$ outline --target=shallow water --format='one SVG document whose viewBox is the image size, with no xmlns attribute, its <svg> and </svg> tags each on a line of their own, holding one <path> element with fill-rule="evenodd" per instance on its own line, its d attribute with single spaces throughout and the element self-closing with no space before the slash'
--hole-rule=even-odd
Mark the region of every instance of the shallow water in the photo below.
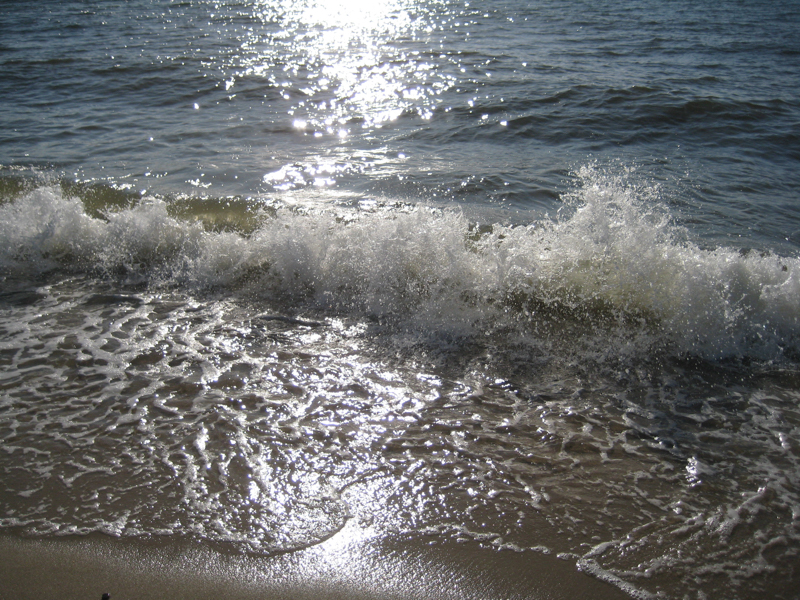
<svg viewBox="0 0 800 600">
<path fill-rule="evenodd" d="M 373 539 L 471 540 L 499 550 L 552 553 L 636 596 L 699 597 L 794 597 L 800 516 L 799 422 L 800 290 L 797 125 L 797 9 L 791 2 L 766 5 L 542 2 L 467 3 L 388 1 L 348 8 L 353 3 L 69 2 L 9 6 L 0 17 L 3 80 L 0 84 L 0 353 L 1 527 L 42 538 L 100 532 L 119 537 L 195 539 L 227 551 L 267 554 L 311 547 L 343 530 Z"/>
</svg>

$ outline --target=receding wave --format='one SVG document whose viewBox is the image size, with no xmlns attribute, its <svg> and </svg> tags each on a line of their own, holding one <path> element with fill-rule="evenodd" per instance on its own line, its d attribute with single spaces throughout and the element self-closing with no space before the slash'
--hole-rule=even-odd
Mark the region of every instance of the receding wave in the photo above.
<svg viewBox="0 0 800 600">
<path fill-rule="evenodd" d="M 764 252 L 744 252 L 729 248 L 705 249 L 692 242 L 672 220 L 653 188 L 586 168 L 579 173 L 582 183 L 557 219 L 517 225 L 471 223 L 461 212 L 389 202 L 365 201 L 358 207 L 311 211 L 245 208 L 243 202 L 199 200 L 168 201 L 147 196 L 132 204 L 87 208 L 86 200 L 64 193 L 60 187 L 44 186 L 22 194 L 0 206 L 0 272 L 7 283 L 19 284 L 60 273 L 77 273 L 141 284 L 221 291 L 276 303 L 288 309 L 366 316 L 414 329 L 465 336 L 512 331 L 556 338 L 565 333 L 576 338 L 602 331 L 611 353 L 669 352 L 706 358 L 745 357 L 769 360 L 797 360 L 800 344 L 800 260 Z"/>
</svg>

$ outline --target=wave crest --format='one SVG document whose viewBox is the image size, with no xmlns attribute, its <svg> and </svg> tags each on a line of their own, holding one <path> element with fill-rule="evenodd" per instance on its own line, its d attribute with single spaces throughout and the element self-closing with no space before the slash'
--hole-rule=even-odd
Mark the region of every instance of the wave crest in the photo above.
<svg viewBox="0 0 800 600">
<path fill-rule="evenodd" d="M 266 215 L 252 233 L 218 230 L 172 214 L 166 201 L 148 197 L 134 206 L 106 211 L 101 217 L 89 215 L 80 199 L 64 196 L 58 188 L 44 186 L 0 207 L 0 272 L 5 280 L 24 280 L 54 272 L 83 273 L 150 285 L 222 290 L 306 310 L 330 311 L 379 318 L 413 329 L 468 336 L 509 331 L 542 337 L 591 336 L 622 352 L 623 339 L 638 339 L 632 351 L 669 347 L 671 352 L 716 359 L 733 356 L 797 360 L 800 335 L 800 261 L 795 258 L 723 248 L 708 251 L 686 240 L 650 187 L 632 185 L 625 179 L 585 169 L 580 172 L 583 183 L 568 203 L 571 209 L 557 219 L 521 225 L 475 225 L 459 212 L 388 204 L 377 210 L 335 210 L 302 212 L 285 209 Z"/>
</svg>

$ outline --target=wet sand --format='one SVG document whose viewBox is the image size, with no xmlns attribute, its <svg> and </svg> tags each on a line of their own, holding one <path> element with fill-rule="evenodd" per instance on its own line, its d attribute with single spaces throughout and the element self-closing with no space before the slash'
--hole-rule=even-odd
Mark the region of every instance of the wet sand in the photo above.
<svg viewBox="0 0 800 600">
<path fill-rule="evenodd" d="M 293 553 L 269 557 L 261 557 L 212 549 L 204 545 L 163 539 L 122 540 L 100 535 L 73 538 L 25 539 L 9 535 L 0 536 L 0 600 L 100 600 L 103 593 L 109 593 L 112 600 L 211 599 L 312 600 L 411 600 L 574 599 L 619 600 L 630 597 L 615 587 L 577 570 L 574 562 L 535 552 L 499 551 L 480 547 L 477 543 L 429 543 L 425 541 L 383 541 L 347 538 L 347 528 L 323 544 Z"/>
</svg>

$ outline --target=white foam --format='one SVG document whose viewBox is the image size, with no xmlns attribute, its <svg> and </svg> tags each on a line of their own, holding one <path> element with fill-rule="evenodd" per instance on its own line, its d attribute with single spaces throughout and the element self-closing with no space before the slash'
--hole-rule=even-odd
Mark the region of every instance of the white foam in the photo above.
<svg viewBox="0 0 800 600">
<path fill-rule="evenodd" d="M 674 226 L 653 189 L 629 184 L 625 179 L 583 170 L 583 185 L 570 203 L 574 210 L 555 221 L 542 221 L 523 226 L 494 225 L 479 236 L 461 213 L 417 207 L 410 210 L 356 210 L 342 218 L 342 210 L 303 213 L 283 208 L 251 234 L 205 231 L 200 224 L 171 217 L 166 202 L 149 197 L 135 207 L 107 213 L 104 219 L 89 216 L 78 199 L 63 197 L 58 188 L 42 187 L 0 208 L 0 272 L 6 279 L 24 277 L 54 270 L 98 272 L 149 283 L 232 289 L 312 308 L 392 318 L 419 330 L 471 335 L 499 325 L 531 325 L 568 316 L 595 325 L 601 321 L 622 335 L 613 352 L 638 354 L 650 346 L 712 358 L 742 355 L 771 360 L 798 352 L 800 341 L 800 261 L 796 258 L 724 248 L 709 251 L 685 240 L 685 233 Z"/>
</svg>

